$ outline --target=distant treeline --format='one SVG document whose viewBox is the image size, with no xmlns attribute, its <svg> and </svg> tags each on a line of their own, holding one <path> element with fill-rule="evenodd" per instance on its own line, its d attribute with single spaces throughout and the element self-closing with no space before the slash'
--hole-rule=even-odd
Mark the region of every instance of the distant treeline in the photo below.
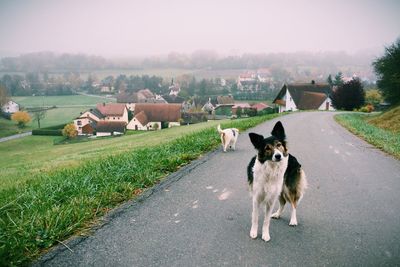
<svg viewBox="0 0 400 267">
<path fill-rule="evenodd" d="M 40 52 L 34 53 L 24 54 L 18 57 L 6 57 L 1 59 L 1 69 L 4 71 L 29 72 L 39 72 L 59 70 L 71 71 L 94 70 L 109 69 L 114 67 L 111 62 L 99 56 L 92 56 L 81 54 L 63 54 L 59 55 L 52 52 Z"/>
<path fill-rule="evenodd" d="M 281 68 L 297 66 L 312 66 L 324 69 L 331 68 L 330 72 L 336 71 L 335 67 L 340 66 L 365 66 L 369 67 L 375 55 L 367 54 L 349 55 L 344 52 L 326 52 L 312 53 L 308 52 L 286 53 L 254 54 L 246 54 L 235 56 L 220 56 L 216 52 L 207 50 L 201 50 L 190 54 L 186 54 L 173 52 L 166 56 L 137 59 L 112 60 L 97 56 L 93 56 L 82 54 L 56 54 L 52 52 L 43 52 L 24 54 L 18 57 L 6 57 L 1 59 L 0 69 L 4 71 L 32 72 L 55 71 L 84 71 L 110 69 L 157 68 L 174 68 L 197 69 L 209 68 L 210 69 L 251 69 L 275 67 Z"/>
</svg>

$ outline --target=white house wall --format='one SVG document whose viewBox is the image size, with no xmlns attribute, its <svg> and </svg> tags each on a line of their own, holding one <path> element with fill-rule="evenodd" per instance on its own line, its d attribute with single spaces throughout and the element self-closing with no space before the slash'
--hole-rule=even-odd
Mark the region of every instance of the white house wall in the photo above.
<svg viewBox="0 0 400 267">
<path fill-rule="evenodd" d="M 88 118 L 77 118 L 79 119 L 75 119 L 74 122 L 75 128 L 77 129 L 78 133 L 78 135 L 82 135 L 82 127 L 90 123 L 92 121 Z M 78 122 L 78 121 L 80 121 L 80 126 Z"/>
<path fill-rule="evenodd" d="M 103 120 L 108 121 L 113 121 L 124 122 L 128 123 L 128 112 L 126 108 L 124 108 L 124 111 L 123 116 L 108 116 Z"/>
<path fill-rule="evenodd" d="M 286 104 L 284 112 L 285 111 L 296 111 L 298 110 L 296 105 L 291 95 L 290 94 L 289 90 L 286 90 L 286 93 L 284 99 L 285 97 Z"/>
<path fill-rule="evenodd" d="M 335 111 L 336 109 L 332 106 L 332 102 L 330 98 L 328 97 L 321 105 L 318 109 L 319 110 L 326 110 L 326 103 L 329 103 L 329 109 L 327 110 L 331 111 Z"/>
<path fill-rule="evenodd" d="M 13 101 L 9 101 L 9 102 L 5 104 L 2 108 L 3 112 L 10 113 L 14 113 L 19 111 L 19 104 L 17 104 L 17 103 Z"/>
<path fill-rule="evenodd" d="M 97 132 L 96 135 L 97 137 L 110 136 L 111 136 L 111 133 L 109 132 Z"/>
<path fill-rule="evenodd" d="M 88 117 L 92 119 L 92 120 L 97 122 L 100 121 L 100 118 L 99 118 L 89 111 L 84 112 L 81 116 L 80 114 L 80 118 L 83 118 Z"/>
<path fill-rule="evenodd" d="M 128 124 L 126 128 L 129 130 L 147 130 L 146 126 L 143 126 L 140 121 L 139 121 L 135 118 L 133 118 Z"/>
</svg>

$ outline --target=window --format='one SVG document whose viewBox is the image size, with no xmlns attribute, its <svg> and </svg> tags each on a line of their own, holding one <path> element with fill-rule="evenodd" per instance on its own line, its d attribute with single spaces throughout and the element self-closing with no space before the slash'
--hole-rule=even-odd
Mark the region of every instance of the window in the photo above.
<svg viewBox="0 0 400 267">
<path fill-rule="evenodd" d="M 78 127 L 79 126 L 83 124 L 82 123 L 79 119 L 77 122 Z"/>
</svg>

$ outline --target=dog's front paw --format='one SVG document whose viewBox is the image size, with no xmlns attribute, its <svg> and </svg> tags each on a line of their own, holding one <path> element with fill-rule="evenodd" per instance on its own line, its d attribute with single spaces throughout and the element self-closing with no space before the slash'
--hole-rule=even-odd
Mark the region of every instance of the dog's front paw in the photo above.
<svg viewBox="0 0 400 267">
<path fill-rule="evenodd" d="M 279 212 L 276 212 L 272 214 L 271 217 L 271 218 L 278 219 L 279 219 L 281 215 L 280 214 Z"/>
<path fill-rule="evenodd" d="M 297 226 L 298 224 L 296 219 L 291 219 L 289 223 L 290 226 Z"/>
<path fill-rule="evenodd" d="M 268 242 L 270 240 L 270 236 L 269 233 L 263 233 L 262 235 L 262 239 L 266 242 Z"/>
<path fill-rule="evenodd" d="M 253 239 L 257 238 L 257 229 L 252 228 L 250 232 L 250 237 Z"/>
</svg>

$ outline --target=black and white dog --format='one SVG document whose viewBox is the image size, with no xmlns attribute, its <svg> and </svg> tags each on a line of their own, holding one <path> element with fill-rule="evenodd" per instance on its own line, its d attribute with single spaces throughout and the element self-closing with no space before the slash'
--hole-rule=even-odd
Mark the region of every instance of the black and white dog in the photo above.
<svg viewBox="0 0 400 267">
<path fill-rule="evenodd" d="M 261 135 L 254 133 L 249 134 L 252 143 L 258 152 L 257 156 L 252 158 L 247 168 L 249 186 L 252 193 L 252 202 L 253 206 L 252 217 L 252 224 L 250 234 L 250 238 L 256 238 L 258 231 L 258 214 L 260 205 L 264 208 L 265 214 L 262 232 L 262 239 L 266 241 L 270 240 L 269 228 L 270 222 L 270 217 L 279 218 L 283 211 L 286 202 L 290 203 L 292 207 L 291 219 L 289 225 L 293 226 L 297 225 L 296 209 L 298 204 L 302 197 L 307 185 L 305 174 L 296 158 L 288 153 L 285 131 L 282 124 L 279 120 L 275 125 L 271 133 L 271 137 L 265 138 Z M 272 214 L 272 210 L 278 197 L 280 206 L 276 213 Z"/>
</svg>

